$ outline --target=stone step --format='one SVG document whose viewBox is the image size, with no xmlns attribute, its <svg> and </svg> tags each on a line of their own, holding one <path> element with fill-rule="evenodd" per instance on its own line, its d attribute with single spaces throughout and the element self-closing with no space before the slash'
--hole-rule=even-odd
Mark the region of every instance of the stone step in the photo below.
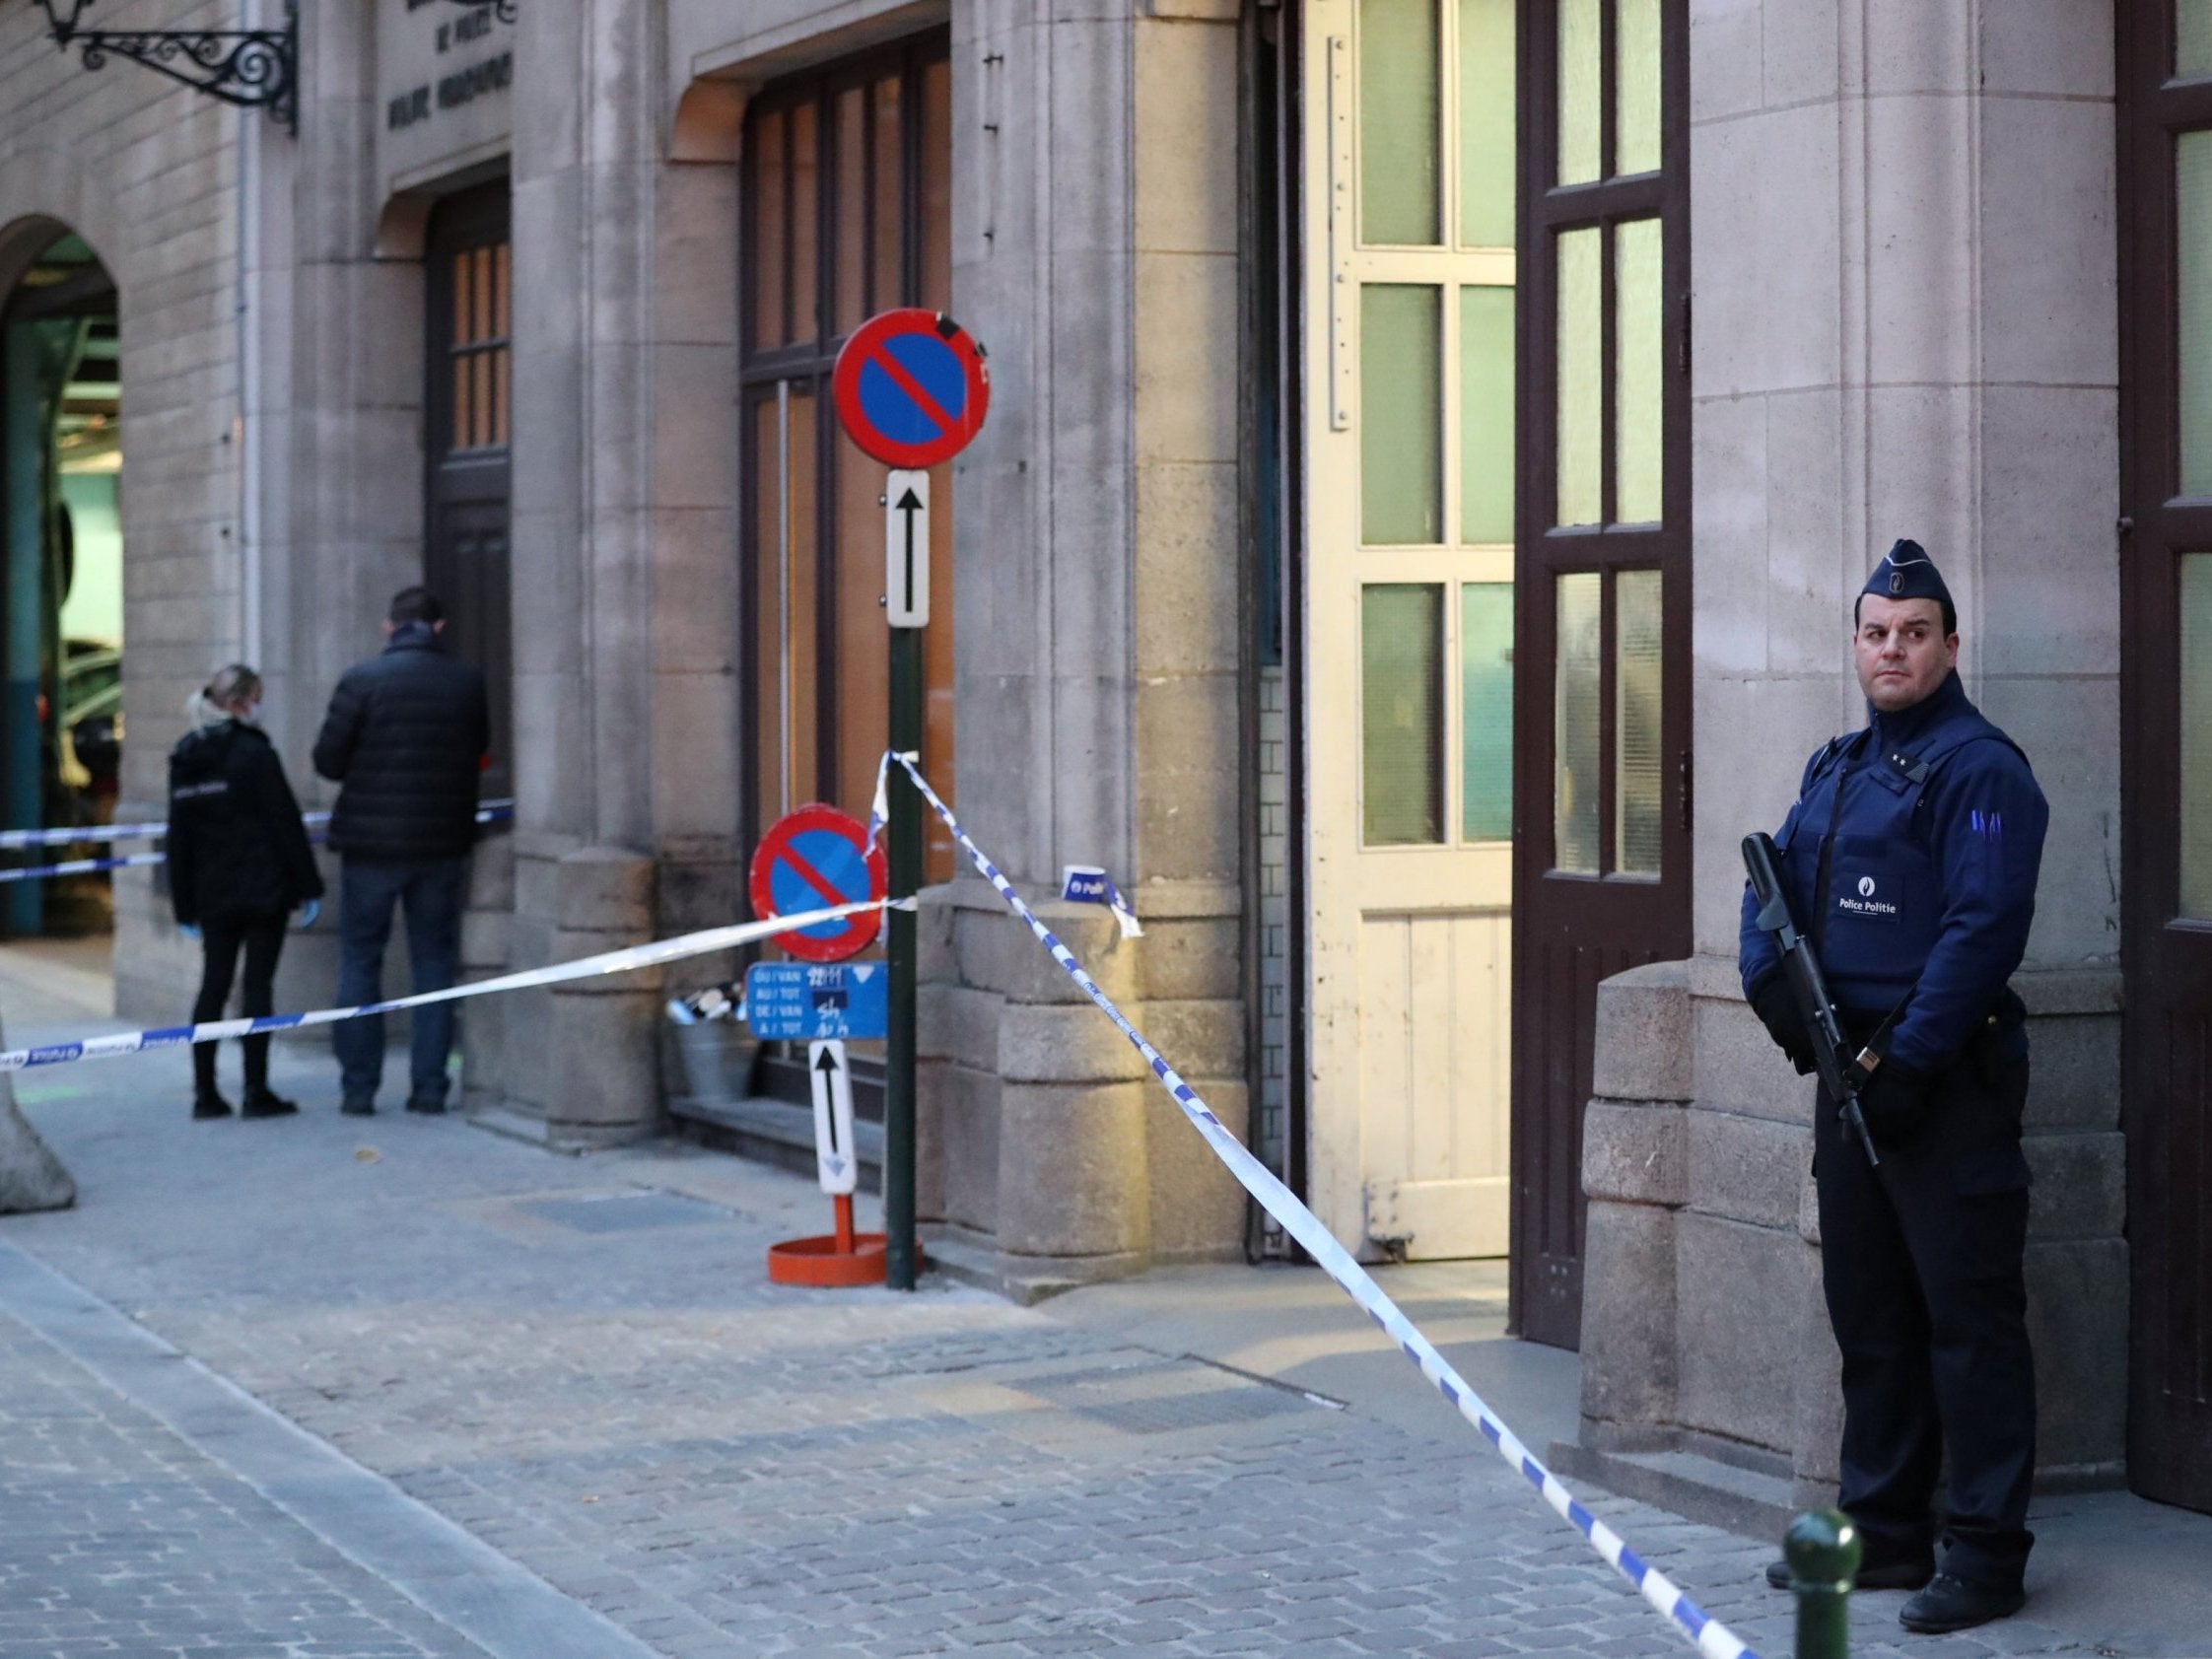
<svg viewBox="0 0 2212 1659">
<path fill-rule="evenodd" d="M 667 1113 L 692 1140 L 773 1166 L 810 1175 L 816 1170 L 813 1116 L 810 1108 L 764 1096 L 719 1101 L 678 1095 L 667 1102 Z M 855 1145 L 860 1161 L 860 1187 L 868 1192 L 879 1192 L 884 1138 L 881 1124 L 858 1118 L 853 1125 Z"/>
<path fill-rule="evenodd" d="M 1551 1450 L 1551 1464 L 1562 1477 L 1571 1475 L 1596 1483 L 1621 1495 L 1635 1498 L 1679 1515 L 1777 1545 L 1791 1519 L 1807 1505 L 1797 1500 L 1792 1480 L 1784 1468 L 1763 1469 L 1689 1450 L 1602 1451 L 1567 1442 L 1555 1442 Z"/>
</svg>

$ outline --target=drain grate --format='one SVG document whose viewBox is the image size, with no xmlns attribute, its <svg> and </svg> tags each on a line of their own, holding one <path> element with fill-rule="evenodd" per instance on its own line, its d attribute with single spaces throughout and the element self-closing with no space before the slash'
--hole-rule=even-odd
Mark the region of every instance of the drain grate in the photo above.
<svg viewBox="0 0 2212 1659">
<path fill-rule="evenodd" d="M 1307 1411 L 1328 1404 L 1297 1391 L 1259 1384 L 1220 1386 L 1218 1377 L 1192 1367 L 1178 1365 L 1089 1368 L 1026 1380 L 1015 1386 L 1031 1398 L 1125 1433 L 1147 1434 L 1230 1426 Z"/>
<path fill-rule="evenodd" d="M 667 1193 L 643 1193 L 531 1200 L 521 1202 L 517 1208 L 576 1232 L 594 1234 L 691 1225 L 714 1221 L 726 1222 L 733 1218 L 728 1211 L 705 1202 Z"/>
</svg>

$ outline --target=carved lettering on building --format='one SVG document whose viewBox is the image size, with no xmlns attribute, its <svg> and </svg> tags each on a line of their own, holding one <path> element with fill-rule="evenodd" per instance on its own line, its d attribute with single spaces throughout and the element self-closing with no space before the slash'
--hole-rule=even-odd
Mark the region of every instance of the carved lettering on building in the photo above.
<svg viewBox="0 0 2212 1659">
<path fill-rule="evenodd" d="M 461 68 L 439 79 L 434 88 L 427 85 L 414 88 L 387 101 L 387 130 L 397 130 L 429 118 L 436 110 L 454 108 L 487 94 L 510 87 L 512 81 L 513 53 L 508 51 Z"/>
</svg>

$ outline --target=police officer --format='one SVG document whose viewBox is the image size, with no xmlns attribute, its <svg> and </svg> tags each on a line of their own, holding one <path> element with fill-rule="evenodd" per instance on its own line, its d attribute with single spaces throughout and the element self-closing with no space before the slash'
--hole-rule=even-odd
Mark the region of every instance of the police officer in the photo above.
<svg viewBox="0 0 2212 1659">
<path fill-rule="evenodd" d="M 1793 913 L 1815 947 L 1866 1081 L 1859 1099 L 1881 1162 L 1875 1167 L 1825 1093 L 1816 1111 L 1815 1158 L 1826 1302 L 1842 1358 L 1843 1416 L 1839 1500 L 1863 1539 L 1862 1588 L 1914 1588 L 1900 1617 L 1909 1631 L 1948 1632 L 2008 1616 L 2024 1605 L 2023 1569 L 2033 1539 L 2025 1524 L 2035 1454 L 2035 1400 L 2023 1273 L 2029 1174 L 2019 1143 L 2029 1069 L 2023 1005 L 2007 986 L 2028 939 L 2048 810 L 2024 753 L 1971 705 L 1959 679 L 1955 605 L 1939 572 L 1918 543 L 1898 540 L 1854 602 L 1854 656 L 1870 723 L 1814 753 L 1775 844 Z M 1812 1043 L 1746 888 L 1739 962 L 1748 1002 L 1802 1074 L 1815 1071 Z M 1933 1498 L 1946 1451 L 1950 1466 L 1939 1571 Z M 1767 1582 L 1787 1585 L 1786 1564 L 1773 1564 Z"/>
</svg>

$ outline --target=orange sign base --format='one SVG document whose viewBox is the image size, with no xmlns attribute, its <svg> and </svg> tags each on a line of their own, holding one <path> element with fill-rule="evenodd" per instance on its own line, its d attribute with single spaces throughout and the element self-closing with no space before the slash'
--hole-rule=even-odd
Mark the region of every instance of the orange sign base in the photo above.
<svg viewBox="0 0 2212 1659">
<path fill-rule="evenodd" d="M 819 1287 L 851 1287 L 884 1283 L 886 1277 L 885 1235 L 855 1233 L 853 1226 L 853 1204 L 850 1195 L 835 1196 L 837 1232 L 789 1240 L 771 1246 L 767 1252 L 770 1281 L 781 1284 Z M 917 1267 L 922 1253 L 917 1245 Z"/>
</svg>

